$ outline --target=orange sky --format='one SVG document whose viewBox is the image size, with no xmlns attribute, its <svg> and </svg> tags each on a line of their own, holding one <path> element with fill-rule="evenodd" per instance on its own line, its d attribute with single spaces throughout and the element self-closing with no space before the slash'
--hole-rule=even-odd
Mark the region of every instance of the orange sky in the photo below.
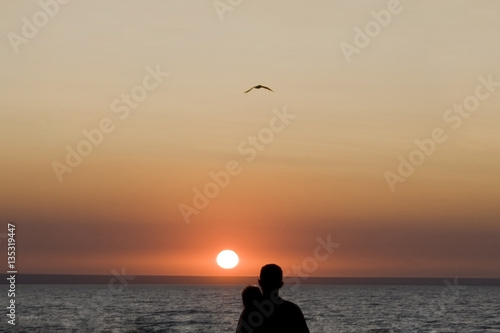
<svg viewBox="0 0 500 333">
<path fill-rule="evenodd" d="M 84 1 L 59 5 L 57 13 L 27 39 L 25 23 L 43 10 L 36 1 L 1 3 L 0 29 L 6 37 L 1 41 L 0 110 L 0 210 L 3 220 L 16 223 L 20 273 L 107 274 L 124 266 L 128 274 L 187 275 L 256 275 L 263 264 L 276 261 L 289 275 L 300 275 L 305 266 L 313 276 L 500 277 L 500 114 L 500 19 L 500 4 L 495 1 L 401 1 L 389 24 L 361 48 L 355 28 L 375 23 L 374 13 L 387 13 L 389 1 L 338 2 L 322 0 L 292 4 L 286 1 L 246 1 L 232 10 L 219 15 L 211 2 L 159 1 L 138 2 L 129 0 L 117 2 Z M 223 270 L 214 263 L 217 253 L 228 248 L 238 252 L 241 264 L 232 270 Z M 323 260 L 314 259 L 320 241 L 328 238 L 339 246 Z M 195 206 L 194 196 L 208 189 L 216 194 Z M 401 171 L 401 159 L 417 161 L 407 176 Z M 244 91 L 256 84 L 269 85 L 275 92 L 263 90 Z M 347 56 L 341 46 L 347 43 L 359 50 Z M 218 174 L 223 185 L 216 186 L 212 174 Z M 416 140 L 428 144 L 420 150 Z"/>
</svg>

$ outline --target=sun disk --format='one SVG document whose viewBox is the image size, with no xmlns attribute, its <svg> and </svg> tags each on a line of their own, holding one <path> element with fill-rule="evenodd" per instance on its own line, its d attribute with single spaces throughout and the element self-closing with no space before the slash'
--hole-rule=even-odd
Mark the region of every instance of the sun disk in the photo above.
<svg viewBox="0 0 500 333">
<path fill-rule="evenodd" d="M 218 265 L 222 268 L 227 269 L 231 269 L 235 267 L 236 267 L 239 262 L 239 260 L 238 256 L 234 251 L 230 250 L 222 250 L 218 255 L 216 261 Z"/>
</svg>

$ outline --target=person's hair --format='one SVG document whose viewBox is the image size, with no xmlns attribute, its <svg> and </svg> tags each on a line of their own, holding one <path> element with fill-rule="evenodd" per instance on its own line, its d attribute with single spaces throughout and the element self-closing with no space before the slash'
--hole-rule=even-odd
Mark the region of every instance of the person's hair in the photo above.
<svg viewBox="0 0 500 333">
<path fill-rule="evenodd" d="M 260 275 L 260 282 L 262 287 L 267 290 L 278 289 L 282 286 L 283 273 L 281 267 L 275 264 L 267 264 L 261 268 Z"/>
<path fill-rule="evenodd" d="M 253 306 L 254 301 L 256 301 L 260 302 L 262 299 L 262 294 L 260 290 L 257 286 L 251 286 L 249 285 L 242 290 L 242 299 L 244 307 L 247 308 Z"/>
</svg>

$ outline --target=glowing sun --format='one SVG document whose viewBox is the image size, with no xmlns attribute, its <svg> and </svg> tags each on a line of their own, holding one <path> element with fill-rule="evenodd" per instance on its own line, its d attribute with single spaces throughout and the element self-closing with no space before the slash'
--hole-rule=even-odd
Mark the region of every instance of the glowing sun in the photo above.
<svg viewBox="0 0 500 333">
<path fill-rule="evenodd" d="M 216 259 L 217 264 L 222 268 L 227 269 L 231 269 L 235 267 L 239 263 L 239 259 L 237 254 L 234 251 L 230 250 L 222 250 L 218 255 Z"/>
</svg>

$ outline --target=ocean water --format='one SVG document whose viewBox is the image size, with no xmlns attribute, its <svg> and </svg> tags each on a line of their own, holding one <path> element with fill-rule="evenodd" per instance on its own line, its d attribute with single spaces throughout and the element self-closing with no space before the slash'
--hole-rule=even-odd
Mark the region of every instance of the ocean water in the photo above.
<svg viewBox="0 0 500 333">
<path fill-rule="evenodd" d="M 213 333 L 234 332 L 242 307 L 240 292 L 243 286 L 227 285 L 129 285 L 111 289 L 106 285 L 19 285 L 16 294 L 17 326 L 6 325 L 5 309 L 0 331 L 17 332 L 165 332 Z M 311 332 L 388 332 L 500 332 L 500 287 L 464 287 L 450 283 L 440 286 L 340 286 L 336 285 L 320 286 L 307 285 L 296 288 L 282 288 L 281 296 L 298 304 L 302 309 Z"/>
</svg>

